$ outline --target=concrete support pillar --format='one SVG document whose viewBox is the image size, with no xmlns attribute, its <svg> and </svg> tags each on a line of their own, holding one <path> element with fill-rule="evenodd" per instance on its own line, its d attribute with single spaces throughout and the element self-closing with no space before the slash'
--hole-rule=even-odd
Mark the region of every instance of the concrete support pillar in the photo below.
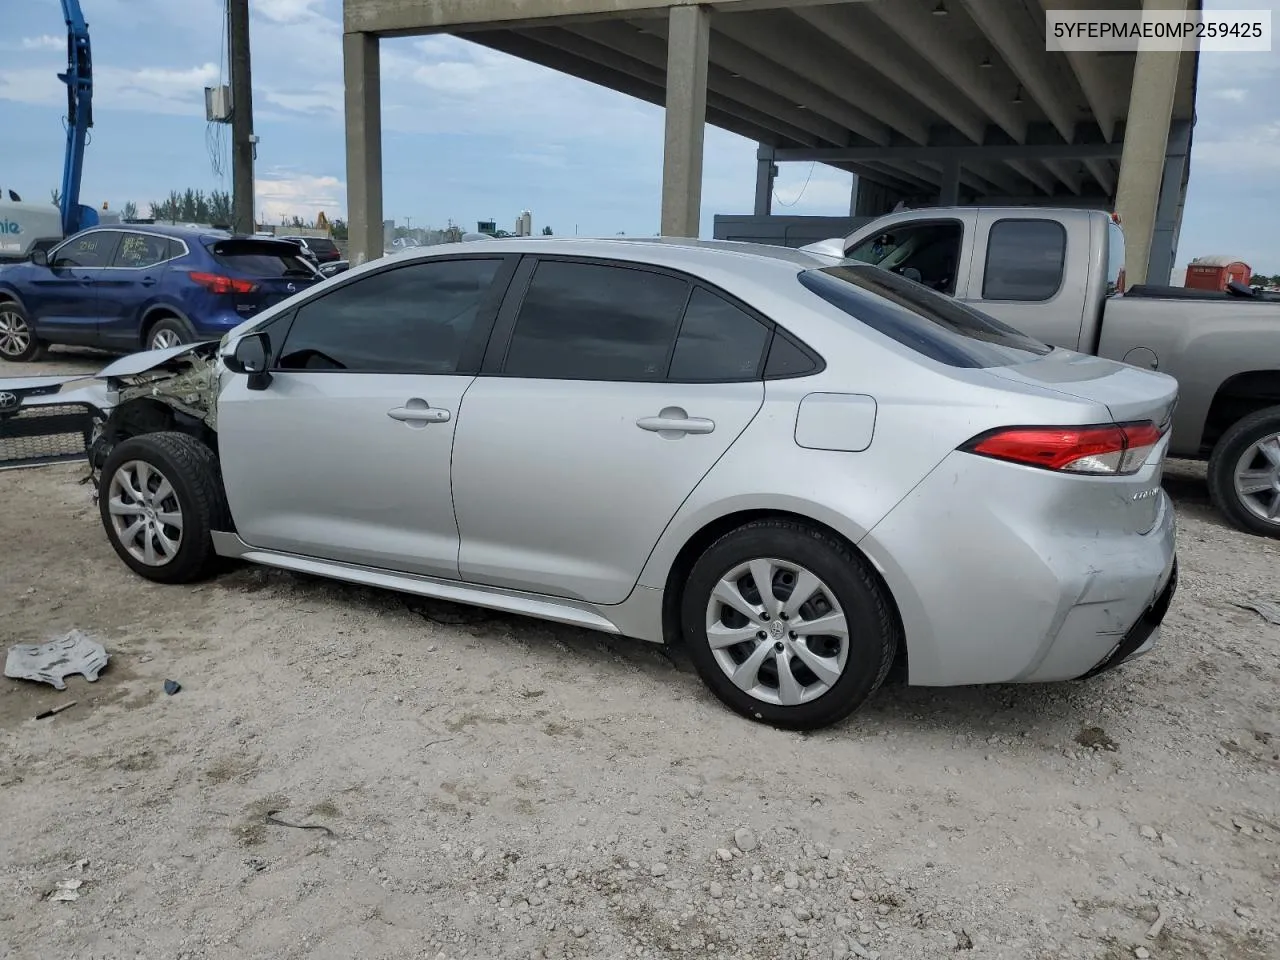
<svg viewBox="0 0 1280 960">
<path fill-rule="evenodd" d="M 1186 121 L 1172 123 L 1164 166 L 1148 261 L 1148 281 L 1160 285 L 1168 284 L 1173 270 L 1185 192 L 1190 136 L 1190 123 Z"/>
<path fill-rule="evenodd" d="M 850 207 L 849 212 L 851 217 L 858 216 L 858 203 L 860 184 L 860 178 L 857 174 L 853 174 L 852 179 L 850 199 Z"/>
<path fill-rule="evenodd" d="M 343 39 L 345 94 L 347 181 L 349 244 L 348 257 L 353 267 L 383 256 L 383 241 L 382 141 L 381 128 L 380 59 L 379 39 L 375 34 L 347 33 Z"/>
<path fill-rule="evenodd" d="M 1168 150 L 1169 132 L 1181 54 L 1175 51 L 1154 50 L 1140 46 L 1136 59 L 1126 124 L 1116 200 L 1126 240 L 1126 284 L 1132 286 L 1147 282 L 1158 207 Z M 1181 11 L 1186 10 L 1186 0 L 1144 0 L 1144 10 Z M 1168 283 L 1168 272 L 1154 278 L 1156 283 Z"/>
<path fill-rule="evenodd" d="M 944 206 L 955 206 L 959 204 L 959 194 L 961 165 L 958 157 L 948 157 L 943 164 L 940 192 L 940 204 Z"/>
<path fill-rule="evenodd" d="M 776 176 L 778 171 L 774 158 L 774 147 L 762 144 L 758 147 L 754 211 L 755 216 L 770 216 L 772 211 L 772 201 Z"/>
<path fill-rule="evenodd" d="M 699 236 L 710 29 L 710 13 L 704 7 L 685 5 L 671 8 L 669 17 L 665 112 L 665 139 L 661 218 L 661 232 L 663 236 L 694 237 Z"/>
</svg>

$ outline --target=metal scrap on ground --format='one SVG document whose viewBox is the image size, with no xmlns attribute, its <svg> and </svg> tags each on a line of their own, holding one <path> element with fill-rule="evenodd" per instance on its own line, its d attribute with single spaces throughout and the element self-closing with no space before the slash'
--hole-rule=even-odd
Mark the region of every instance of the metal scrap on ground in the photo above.
<svg viewBox="0 0 1280 960">
<path fill-rule="evenodd" d="M 1241 608 L 1252 610 L 1261 616 L 1271 624 L 1280 625 L 1280 603 L 1259 600 L 1235 604 Z"/>
<path fill-rule="evenodd" d="M 80 673 L 90 682 L 96 681 L 101 670 L 107 666 L 110 656 L 103 646 L 79 630 L 72 630 L 62 637 L 42 644 L 22 644 L 12 647 L 8 652 L 5 665 L 5 677 L 49 683 L 59 690 L 66 690 L 65 677 Z"/>
</svg>

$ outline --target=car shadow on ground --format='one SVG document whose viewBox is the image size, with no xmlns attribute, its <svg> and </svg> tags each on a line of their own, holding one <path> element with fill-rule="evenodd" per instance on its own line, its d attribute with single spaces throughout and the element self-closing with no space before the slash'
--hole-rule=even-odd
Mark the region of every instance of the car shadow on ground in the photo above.
<svg viewBox="0 0 1280 960">
<path fill-rule="evenodd" d="M 591 675 L 598 684 L 644 684 L 645 694 L 637 693 L 635 709 L 660 715 L 665 712 L 661 699 L 652 699 L 652 685 L 662 687 L 673 700 L 699 703 L 699 708 L 732 716 L 703 684 L 683 644 L 663 645 L 514 615 L 342 583 L 308 575 L 263 568 L 241 567 L 218 579 L 225 588 L 277 594 L 282 599 L 339 604 L 380 614 L 381 618 L 412 628 L 417 622 L 429 623 L 433 642 L 468 649 L 503 647 L 500 655 L 538 673 Z M 880 690 L 849 718 L 814 735 L 856 739 L 907 730 L 950 739 L 961 733 L 973 738 L 997 737 L 1010 743 L 1021 738 L 1057 742 L 1078 734 L 1096 712 L 1080 708 L 1079 696 L 1100 702 L 1119 697 L 1123 670 L 1086 681 L 1051 684 L 1009 684 L 940 688 L 909 687 L 902 669 L 895 669 Z M 422 656 L 428 656 L 428 639 L 424 628 Z M 755 728 L 744 719 L 744 732 Z"/>
</svg>

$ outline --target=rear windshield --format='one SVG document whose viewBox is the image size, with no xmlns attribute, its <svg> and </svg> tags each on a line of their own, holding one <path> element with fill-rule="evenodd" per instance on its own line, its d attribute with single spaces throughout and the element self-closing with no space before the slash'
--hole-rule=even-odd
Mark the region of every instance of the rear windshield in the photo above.
<svg viewBox="0 0 1280 960">
<path fill-rule="evenodd" d="M 798 275 L 802 285 L 859 322 L 936 361 L 955 367 L 977 368 L 1018 364 L 1050 352 L 1053 348 L 1019 332 L 996 319 L 925 286 L 878 267 L 859 265 L 843 265 L 809 270 Z"/>
<path fill-rule="evenodd" d="M 263 278 L 312 278 L 316 276 L 314 269 L 303 259 L 296 245 L 284 241 L 245 239 L 218 240 L 209 245 L 210 252 L 221 265 L 242 275 Z"/>
<path fill-rule="evenodd" d="M 332 240 L 325 238 L 307 238 L 306 243 L 310 248 L 318 253 L 331 254 L 339 251 L 336 245 Z"/>
</svg>

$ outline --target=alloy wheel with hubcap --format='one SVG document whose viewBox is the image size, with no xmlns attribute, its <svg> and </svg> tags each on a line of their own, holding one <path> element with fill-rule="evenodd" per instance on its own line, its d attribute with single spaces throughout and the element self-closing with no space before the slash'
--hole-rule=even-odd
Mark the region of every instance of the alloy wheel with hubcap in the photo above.
<svg viewBox="0 0 1280 960">
<path fill-rule="evenodd" d="M 118 540 L 131 556 L 147 566 L 161 566 L 173 561 L 181 546 L 184 523 L 182 509 L 172 484 L 157 468 L 141 460 L 132 460 L 120 465 L 111 476 L 108 491 L 108 511 Z"/>
<path fill-rule="evenodd" d="M 884 681 L 897 651 L 901 629 L 886 588 L 865 560 L 845 541 L 830 532 L 794 519 L 780 517 L 751 521 L 719 538 L 692 564 L 680 601 L 680 628 L 700 677 L 723 703 L 744 716 L 789 729 L 815 729 L 834 723 L 852 712 Z"/>
<path fill-rule="evenodd" d="M 139 575 L 160 583 L 184 583 L 203 578 L 218 567 L 212 532 L 232 529 L 216 455 L 209 445 L 193 435 L 168 431 L 135 436 L 119 441 L 108 455 L 99 480 L 98 503 L 101 519 L 112 546 L 123 562 Z"/>
<path fill-rule="evenodd" d="M 822 580 L 803 566 L 774 558 L 758 558 L 736 565 L 717 584 L 707 604 L 706 625 L 707 640 L 721 669 L 735 685 L 754 698 L 770 704 L 792 707 L 826 694 L 839 679 L 847 664 L 849 640 L 847 621 L 833 592 Z"/>
<path fill-rule="evenodd" d="M 35 351 L 36 341 L 26 317 L 11 303 L 0 304 L 0 357 L 12 361 L 28 360 Z"/>
</svg>

